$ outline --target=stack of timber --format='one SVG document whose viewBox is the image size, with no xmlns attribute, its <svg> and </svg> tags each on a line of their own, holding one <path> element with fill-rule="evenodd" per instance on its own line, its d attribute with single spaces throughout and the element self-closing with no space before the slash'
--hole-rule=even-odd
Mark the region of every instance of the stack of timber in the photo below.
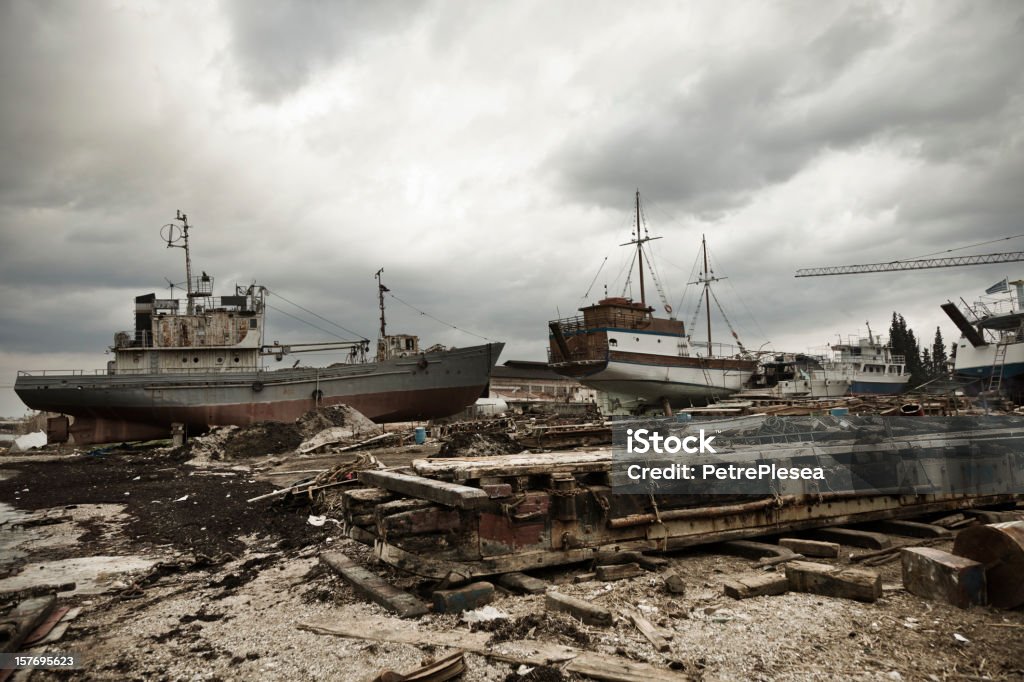
<svg viewBox="0 0 1024 682">
<path fill-rule="evenodd" d="M 376 557 L 397 568 L 435 579 L 460 580 L 591 560 L 599 550 L 612 548 L 659 552 L 695 545 L 844 524 L 894 519 L 1018 502 L 1023 497 L 1015 492 L 994 492 L 984 485 L 936 479 L 911 491 L 867 491 L 823 492 L 807 481 L 771 496 L 637 495 L 613 494 L 612 451 L 603 449 L 573 452 L 414 460 L 405 470 L 367 470 L 358 473 L 363 488 L 344 490 L 341 503 L 346 531 L 350 538 L 372 546 Z M 956 476 L 944 466 L 951 453 L 972 457 L 972 464 L 988 465 L 987 454 L 979 458 L 969 443 L 953 434 L 920 435 L 921 421 L 906 420 L 908 434 L 865 446 L 827 438 L 819 442 L 745 445 L 751 461 L 771 459 L 783 466 L 797 458 L 857 452 L 892 467 L 911 449 L 917 458 L 934 456 L 935 473 Z M 1024 472 L 1024 430 L 991 428 L 984 438 L 1001 445 L 993 457 L 1004 471 Z M 1016 481 L 1016 492 L 1024 481 Z"/>
</svg>

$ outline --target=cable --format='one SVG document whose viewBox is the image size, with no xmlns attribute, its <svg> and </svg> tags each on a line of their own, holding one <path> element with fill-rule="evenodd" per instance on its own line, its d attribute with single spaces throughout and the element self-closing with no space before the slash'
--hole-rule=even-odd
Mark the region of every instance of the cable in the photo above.
<svg viewBox="0 0 1024 682">
<path fill-rule="evenodd" d="M 951 253 L 953 252 L 990 244 L 1022 237 L 1024 237 L 1024 234 L 1019 234 L 1017 235 L 1009 236 L 965 246 L 931 253 L 898 260 L 890 261 L 890 263 L 900 263 L 909 260 L 924 258 L 945 253 Z"/>
<path fill-rule="evenodd" d="M 268 303 L 263 303 L 269 308 L 285 315 L 302 323 L 310 326 L 320 331 L 335 337 L 343 341 L 351 341 L 351 339 L 347 339 L 329 330 L 327 330 L 321 327 L 273 306 Z M 368 341 L 367 339 L 360 337 L 360 341 Z"/>
<path fill-rule="evenodd" d="M 339 328 L 348 333 L 356 336 L 363 340 L 369 340 L 366 336 L 352 330 L 346 328 L 298 304 L 291 301 L 280 294 L 267 288 L 267 292 L 298 308 L 311 315 Z"/>
<path fill-rule="evenodd" d="M 392 298 L 422 315 L 427 317 L 441 324 L 461 332 L 490 342 L 494 342 L 494 340 L 458 327 L 457 326 L 439 319 L 428 313 L 419 309 L 398 297 L 389 291 L 388 295 Z"/>
</svg>

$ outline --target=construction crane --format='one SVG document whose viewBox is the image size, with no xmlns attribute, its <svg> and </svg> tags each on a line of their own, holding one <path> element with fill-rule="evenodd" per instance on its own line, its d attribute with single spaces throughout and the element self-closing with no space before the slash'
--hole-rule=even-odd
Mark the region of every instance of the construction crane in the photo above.
<svg viewBox="0 0 1024 682">
<path fill-rule="evenodd" d="M 910 270 L 1004 263 L 1024 261 L 1024 251 L 963 256 L 929 259 L 922 259 L 895 261 L 883 263 L 823 267 L 799 269 L 795 272 L 795 277 L 807 277 Z"/>
</svg>

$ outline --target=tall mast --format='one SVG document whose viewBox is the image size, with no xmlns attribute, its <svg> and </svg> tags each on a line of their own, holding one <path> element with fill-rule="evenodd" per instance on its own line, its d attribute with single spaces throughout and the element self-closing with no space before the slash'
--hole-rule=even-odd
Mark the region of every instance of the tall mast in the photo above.
<svg viewBox="0 0 1024 682">
<path fill-rule="evenodd" d="M 643 264 L 643 258 L 640 221 L 640 198 L 639 191 L 637 188 L 636 195 L 636 224 L 637 246 L 640 283 L 641 304 L 646 308 L 644 275 Z"/>
<path fill-rule="evenodd" d="M 385 305 L 384 304 L 384 293 L 390 291 L 381 281 L 381 274 L 383 271 L 383 267 L 374 274 L 378 282 L 378 289 L 380 316 L 380 338 L 383 339 L 386 335 Z"/>
<path fill-rule="evenodd" d="M 636 231 L 635 238 L 629 242 L 620 245 L 622 246 L 631 245 L 636 245 L 637 251 L 640 280 L 640 293 L 642 306 L 646 309 L 645 284 L 642 245 L 646 242 L 661 238 L 641 234 L 640 194 L 637 189 L 635 202 L 636 218 Z"/>
<path fill-rule="evenodd" d="M 708 261 L 705 235 L 702 233 L 702 244 L 704 268 L 705 305 L 707 316 L 707 343 L 708 357 L 712 357 L 711 317 L 710 310 L 710 274 L 708 266 Z"/>
</svg>

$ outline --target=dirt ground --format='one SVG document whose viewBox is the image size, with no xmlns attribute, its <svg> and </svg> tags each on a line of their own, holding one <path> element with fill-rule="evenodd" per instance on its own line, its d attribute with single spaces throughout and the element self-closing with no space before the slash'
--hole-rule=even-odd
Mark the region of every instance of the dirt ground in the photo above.
<svg viewBox="0 0 1024 682">
<path fill-rule="evenodd" d="M 370 549 L 341 537 L 337 524 L 309 525 L 309 508 L 296 501 L 245 501 L 330 466 L 331 457 L 186 461 L 187 453 L 165 449 L 114 450 L 96 454 L 31 454 L 0 458 L 0 592 L 72 575 L 80 589 L 61 595 L 61 603 L 84 607 L 61 641 L 46 650 L 82 653 L 86 668 L 73 672 L 34 671 L 31 679 L 134 680 L 370 680 L 383 669 L 405 671 L 446 653 L 446 649 L 348 639 L 301 630 L 300 623 L 393 623 L 394 616 L 362 599 L 317 561 L 321 550 L 338 549 L 404 589 L 427 587 L 421 581 L 372 562 Z M 874 605 L 797 593 L 738 601 L 722 596 L 721 581 L 752 568 L 752 561 L 718 554 L 710 547 L 669 556 L 670 568 L 687 582 L 685 595 L 667 595 L 661 571 L 611 583 L 571 581 L 586 565 L 537 573 L 564 593 L 604 605 L 620 616 L 608 629 L 579 624 L 566 615 L 544 613 L 544 597 L 502 594 L 491 604 L 507 618 L 475 627 L 491 631 L 493 641 L 535 640 L 557 643 L 650 663 L 695 680 L 937 680 L 1024 679 L 1024 612 L 977 608 L 965 610 L 920 599 L 902 590 L 898 562 L 882 566 L 884 597 Z M 468 654 L 465 681 L 574 679 L 554 668 L 538 668 L 520 675 L 519 666 Z M 671 636 L 669 652 L 658 653 L 621 614 L 635 608 Z M 406 629 L 468 632 L 471 627 L 454 615 L 434 614 L 403 622 Z M 430 445 L 384 450 L 378 458 L 390 464 L 433 453 Z M 30 525 L 45 514 L 53 524 Z"/>
</svg>

